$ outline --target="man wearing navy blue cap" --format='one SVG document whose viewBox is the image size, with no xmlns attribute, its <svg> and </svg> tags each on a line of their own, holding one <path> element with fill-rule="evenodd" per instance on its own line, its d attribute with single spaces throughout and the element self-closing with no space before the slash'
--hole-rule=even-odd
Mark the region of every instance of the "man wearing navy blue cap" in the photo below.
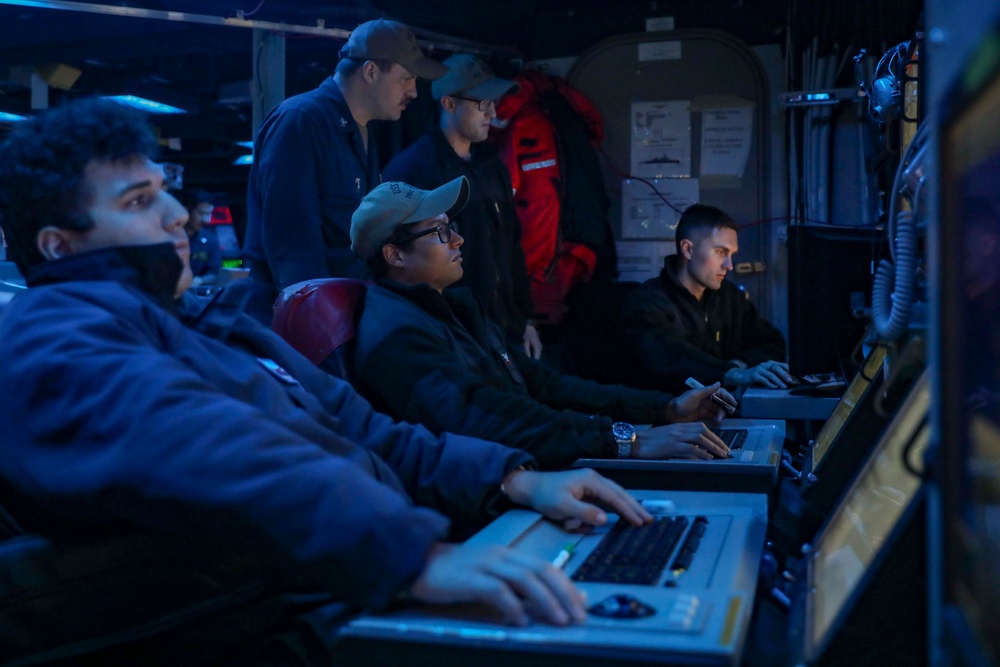
<svg viewBox="0 0 1000 667">
<path fill-rule="evenodd" d="M 467 54 L 455 54 L 444 61 L 450 72 L 432 83 L 432 95 L 438 103 L 439 123 L 390 162 L 385 169 L 386 181 L 402 181 L 423 189 L 432 189 L 463 175 L 470 183 L 469 202 L 455 221 L 465 239 L 464 253 L 471 259 L 459 284 L 470 288 L 483 303 L 490 318 L 499 324 L 509 339 L 524 346 L 526 354 L 536 359 L 541 357 L 542 346 L 534 324 L 530 287 L 521 240 L 521 227 L 515 206 L 510 176 L 495 147 L 486 142 L 491 121 L 496 117 L 496 100 L 519 89 L 516 82 L 496 76 L 486 62 Z"/>
<path fill-rule="evenodd" d="M 397 22 L 381 19 L 357 27 L 341 51 L 336 73 L 314 90 L 285 100 L 265 120 L 256 138 L 254 162 L 248 183 L 248 222 L 244 252 L 255 288 L 252 312 L 261 322 L 271 323 L 273 302 L 282 288 L 302 280 L 334 276 L 364 277 L 364 266 L 350 250 L 349 231 L 351 216 L 361 199 L 380 182 L 376 144 L 368 122 L 375 120 L 398 120 L 403 110 L 417 96 L 416 77 L 434 80 L 446 74 L 447 67 L 424 56 L 411 30 Z"/>
</svg>

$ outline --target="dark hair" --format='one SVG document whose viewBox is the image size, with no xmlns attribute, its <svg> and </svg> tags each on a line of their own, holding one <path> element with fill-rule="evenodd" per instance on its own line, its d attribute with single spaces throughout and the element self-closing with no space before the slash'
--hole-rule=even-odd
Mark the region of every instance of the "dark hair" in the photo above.
<svg viewBox="0 0 1000 667">
<path fill-rule="evenodd" d="M 710 232 L 717 228 L 728 228 L 738 232 L 738 226 L 732 218 L 717 207 L 699 204 L 692 204 L 682 214 L 675 231 L 675 239 L 677 254 L 681 254 L 681 241 L 685 239 L 692 240 L 692 233 L 696 230 L 702 230 Z"/>
<path fill-rule="evenodd" d="M 360 59 L 343 57 L 338 63 L 335 72 L 345 79 L 348 78 L 361 68 L 363 64 L 369 60 L 374 63 L 380 71 L 389 72 L 396 61 L 380 59 Z"/>
<path fill-rule="evenodd" d="M 411 223 L 407 224 L 400 224 L 394 227 L 392 232 L 383 244 L 366 260 L 366 264 L 370 278 L 374 280 L 380 280 L 388 277 L 389 268 L 380 249 L 387 244 L 392 244 L 404 250 L 412 247 L 414 240 L 410 239 L 401 242 L 397 239 L 402 239 L 410 234 L 409 229 L 414 225 L 419 223 Z"/>
<path fill-rule="evenodd" d="M 37 247 L 38 232 L 46 226 L 83 230 L 91 229 L 95 223 L 85 213 L 88 195 L 83 188 L 85 169 L 93 162 L 125 162 L 140 158 L 156 158 L 159 147 L 145 116 L 116 102 L 99 98 L 86 98 L 39 114 L 33 118 L 18 123 L 0 147 L 0 220 L 11 257 L 22 274 L 44 260 Z"/>
</svg>

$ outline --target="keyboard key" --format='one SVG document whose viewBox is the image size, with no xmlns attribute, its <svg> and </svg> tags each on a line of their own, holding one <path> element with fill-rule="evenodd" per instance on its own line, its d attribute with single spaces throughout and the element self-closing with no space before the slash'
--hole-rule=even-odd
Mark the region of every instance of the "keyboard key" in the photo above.
<svg viewBox="0 0 1000 667">
<path fill-rule="evenodd" d="M 653 523 L 642 526 L 632 526 L 620 520 L 606 535 L 570 578 L 576 581 L 652 584 L 658 580 L 670 556 L 690 522 L 687 517 L 657 517 Z"/>
<path fill-rule="evenodd" d="M 731 450 L 741 449 L 747 440 L 749 433 L 748 429 L 712 429 L 712 432 L 716 434 Z"/>
<path fill-rule="evenodd" d="M 708 519 L 704 516 L 699 516 L 694 519 L 694 524 L 688 534 L 678 554 L 671 565 L 671 570 L 676 571 L 680 571 L 689 569 L 694 556 L 700 544 L 701 539 L 707 529 Z"/>
</svg>

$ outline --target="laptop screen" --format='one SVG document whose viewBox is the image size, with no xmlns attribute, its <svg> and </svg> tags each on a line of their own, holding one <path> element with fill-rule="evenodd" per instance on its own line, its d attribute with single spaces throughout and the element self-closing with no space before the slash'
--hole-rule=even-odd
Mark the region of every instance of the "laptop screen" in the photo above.
<svg viewBox="0 0 1000 667">
<path fill-rule="evenodd" d="M 922 469 L 922 457 L 930 436 L 927 420 L 930 397 L 928 377 L 926 371 L 914 386 L 909 396 L 829 520 L 815 540 L 811 554 L 811 592 L 807 607 L 807 640 L 806 655 L 812 658 L 818 656 L 846 615 L 865 574 L 881 552 L 918 491 L 921 481 L 916 472 Z"/>
<path fill-rule="evenodd" d="M 886 347 L 879 345 L 871 351 L 861 370 L 853 379 L 833 412 L 822 428 L 817 437 L 813 449 L 813 468 L 818 467 L 832 444 L 841 433 L 845 424 L 864 397 L 866 391 L 871 385 L 876 373 L 880 371 L 886 355 Z"/>
</svg>

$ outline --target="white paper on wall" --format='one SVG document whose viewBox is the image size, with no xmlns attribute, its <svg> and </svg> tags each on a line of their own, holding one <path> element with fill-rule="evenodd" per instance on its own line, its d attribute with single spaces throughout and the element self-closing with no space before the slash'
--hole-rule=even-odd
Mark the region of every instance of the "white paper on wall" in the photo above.
<svg viewBox="0 0 1000 667">
<path fill-rule="evenodd" d="M 622 238 L 673 239 L 677 223 L 682 211 L 699 200 L 700 191 L 698 179 L 675 178 L 677 179 L 650 179 L 646 182 L 635 179 L 625 179 L 622 183 Z"/>
<path fill-rule="evenodd" d="M 631 175 L 646 178 L 691 177 L 691 116 L 689 99 L 680 101 L 632 102 L 631 145 Z"/>
<path fill-rule="evenodd" d="M 733 176 L 741 178 L 745 169 L 750 150 L 751 136 L 753 120 L 753 107 L 746 107 L 719 109 L 706 109 L 702 111 L 701 163 L 700 176 Z"/>
</svg>

